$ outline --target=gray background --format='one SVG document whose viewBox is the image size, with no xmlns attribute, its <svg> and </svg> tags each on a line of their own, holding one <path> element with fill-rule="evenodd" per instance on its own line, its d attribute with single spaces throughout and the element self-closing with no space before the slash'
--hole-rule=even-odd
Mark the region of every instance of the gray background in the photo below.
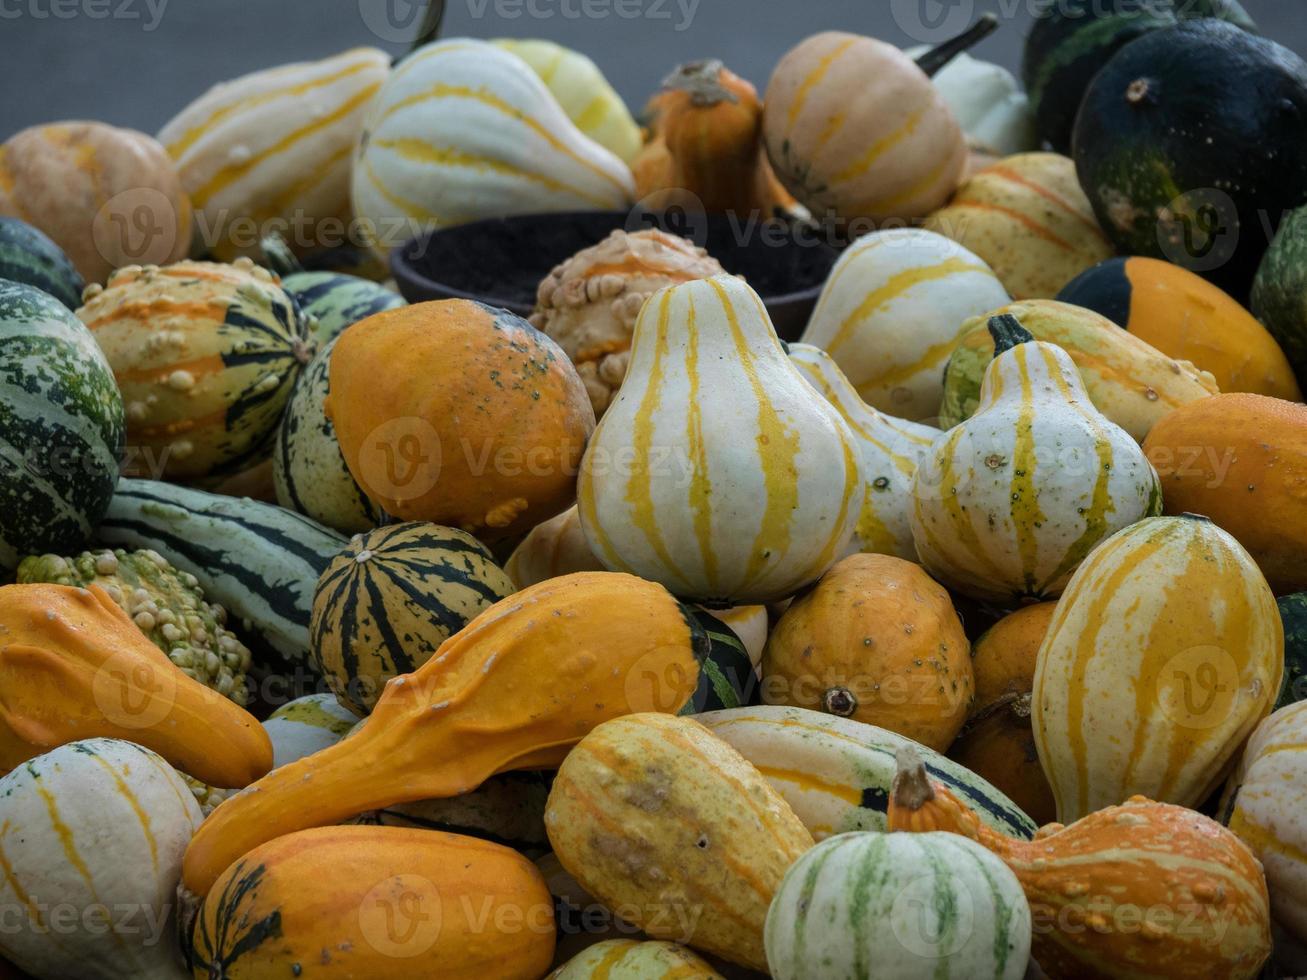
<svg viewBox="0 0 1307 980">
<path fill-rule="evenodd" d="M 356 45 L 375 44 L 397 55 L 416 29 L 417 4 L 409 0 L 0 0 L 0 140 L 25 126 L 62 119 L 94 119 L 153 132 L 213 83 L 280 63 L 322 57 Z M 839 29 L 869 34 L 900 45 L 939 39 L 984 9 L 1000 14 L 1001 29 L 977 49 L 976 55 L 1018 68 L 1032 0 L 554 0 L 449 0 L 443 35 L 545 37 L 579 49 L 593 57 L 632 107 L 638 109 L 672 66 L 695 58 L 715 56 L 763 89 L 776 60 L 795 42 L 821 29 Z M 1265 34 L 1307 56 L 1307 0 L 1242 0 Z"/>
</svg>

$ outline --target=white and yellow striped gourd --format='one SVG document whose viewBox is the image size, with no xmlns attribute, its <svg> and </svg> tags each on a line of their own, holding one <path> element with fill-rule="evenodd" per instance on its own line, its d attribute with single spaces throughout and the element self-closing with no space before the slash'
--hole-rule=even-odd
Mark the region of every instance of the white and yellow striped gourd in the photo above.
<svg viewBox="0 0 1307 980">
<path fill-rule="evenodd" d="M 371 229 L 376 247 L 384 253 L 426 228 L 454 225 L 478 219 L 533 212 L 626 209 L 634 193 L 633 177 L 626 163 L 577 129 L 541 79 L 521 58 L 485 41 L 452 39 L 427 45 L 405 59 L 390 75 L 368 112 L 355 157 L 352 198 L 356 215 Z"/>
<path fill-rule="evenodd" d="M 333 745 L 348 735 L 359 722 L 359 717 L 342 705 L 333 693 L 317 693 L 294 699 L 276 709 L 262 724 L 272 744 L 274 768 L 290 763 Z"/>
<path fill-rule="evenodd" d="M 349 186 L 351 155 L 368 105 L 391 70 L 389 56 L 377 48 L 359 47 L 319 61 L 290 64 L 252 73 L 215 86 L 180 112 L 161 129 L 157 137 L 176 163 L 185 189 L 191 197 L 203 239 L 215 256 L 227 261 L 239 255 L 257 256 L 261 237 L 270 230 L 270 221 L 290 222 L 308 218 L 307 237 L 295 232 L 296 224 L 285 224 L 280 228 L 296 249 L 307 249 L 317 242 L 315 223 L 329 220 L 338 223 L 332 234 L 340 236 L 350 215 Z"/>
<path fill-rule="evenodd" d="M 173 916 L 183 853 L 203 815 L 184 778 L 153 752 L 129 742 L 98 738 L 69 743 L 16 768 L 0 781 L 0 906 L 7 912 L 0 944 L 6 959 L 35 977 L 87 980 L 175 980 L 183 975 Z"/>
<path fill-rule="evenodd" d="M 1032 725 L 1037 750 L 1057 802 L 1058 820 L 1064 824 L 1137 795 L 1193 808 L 1220 784 L 1250 731 L 1269 713 L 1280 688 L 1283 669 L 1283 632 L 1274 596 L 1254 561 L 1235 539 L 1205 518 L 1186 515 L 1146 519 L 1116 534 L 1096 549 L 1079 569 L 1060 600 L 1039 654 L 1034 684 Z"/>
<path fill-rule="evenodd" d="M 629 164 L 641 148 L 643 141 L 641 130 L 625 103 L 592 60 L 580 52 L 543 39 L 500 38 L 492 43 L 522 58 L 540 77 L 579 130 Z"/>
<path fill-rule="evenodd" d="M 784 352 L 760 298 L 739 278 L 719 276 L 662 289 L 646 302 L 635 327 L 629 371 L 620 392 L 597 427 L 582 462 L 578 491 L 582 527 L 596 556 L 607 565 L 661 583 L 680 597 L 729 605 L 764 603 L 787 597 L 818 577 L 847 551 L 860 514 L 863 480 L 856 439 L 837 411 L 808 385 Z"/>
<path fill-rule="evenodd" d="M 832 270 L 801 340 L 829 352 L 865 401 L 881 411 L 916 421 L 934 421 L 943 396 L 943 370 L 966 320 L 1008 304 L 1009 296 L 989 266 L 978 256 L 941 235 L 922 230 L 896 229 L 863 236 L 847 249 Z"/>
<path fill-rule="evenodd" d="M 855 548 L 863 552 L 893 555 L 912 561 L 917 560 L 909 518 L 912 507 L 911 488 L 915 471 L 941 432 L 932 427 L 883 414 L 864 402 L 830 355 L 818 348 L 805 344 L 794 344 L 789 347 L 790 358 L 807 381 L 837 409 L 853 431 L 862 458 L 864 482 L 862 506 L 855 537 Z"/>
<path fill-rule="evenodd" d="M 922 563 L 939 581 L 971 597 L 1007 603 L 1054 598 L 1062 592 L 1074 571 L 1096 545 L 1116 531 L 1162 509 L 1158 476 L 1135 440 L 1093 407 L 1073 360 L 1059 346 L 1031 340 L 1013 316 L 990 320 L 1000 354 L 986 370 L 977 414 L 939 439 L 913 479 L 912 533 Z"/>
<path fill-rule="evenodd" d="M 1227 824 L 1253 851 L 1265 869 L 1274 920 L 1299 943 L 1307 943 L 1307 702 L 1296 702 L 1277 711 L 1259 725 L 1245 747 L 1242 760 L 1227 790 Z"/>
<path fill-rule="evenodd" d="M 595 944 L 569 960 L 550 975 L 548 980 L 723 980 L 722 976 L 706 961 L 689 949 L 672 942 L 614 939 Z"/>
</svg>

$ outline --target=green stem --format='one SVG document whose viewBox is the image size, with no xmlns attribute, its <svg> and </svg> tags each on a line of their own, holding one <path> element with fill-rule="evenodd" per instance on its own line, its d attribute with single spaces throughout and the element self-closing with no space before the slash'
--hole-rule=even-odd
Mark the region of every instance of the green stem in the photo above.
<svg viewBox="0 0 1307 980">
<path fill-rule="evenodd" d="M 970 28 L 956 37 L 926 52 L 917 58 L 916 63 L 926 75 L 932 77 L 960 54 L 974 46 L 994 32 L 999 24 L 998 16 L 991 12 L 987 12 Z"/>
<path fill-rule="evenodd" d="M 412 46 L 413 51 L 439 38 L 446 7 L 445 0 L 428 0 L 422 24 Z"/>
<path fill-rule="evenodd" d="M 1031 333 L 1022 326 L 1017 318 L 1009 313 L 991 317 L 988 323 L 988 328 L 995 344 L 995 358 L 1020 344 L 1032 342 L 1035 338 Z"/>
</svg>

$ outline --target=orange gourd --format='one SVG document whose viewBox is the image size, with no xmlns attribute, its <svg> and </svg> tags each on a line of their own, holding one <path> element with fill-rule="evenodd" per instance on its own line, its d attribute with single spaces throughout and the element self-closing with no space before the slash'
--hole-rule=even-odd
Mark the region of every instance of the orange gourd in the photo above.
<svg viewBox="0 0 1307 980">
<path fill-rule="evenodd" d="M 203 896 L 231 861 L 274 837 L 396 804 L 461 795 L 500 771 L 557 767 L 575 743 L 603 721 L 637 711 L 679 711 L 688 703 L 699 681 L 699 658 L 707 654 L 707 636 L 665 588 L 623 573 L 589 572 L 554 578 L 494 604 L 445 642 L 417 671 L 390 679 L 370 716 L 346 740 L 279 768 L 218 809 L 195 836 L 184 858 L 183 883 L 190 892 Z"/>
<path fill-rule="evenodd" d="M 34 757 L 71 742 L 97 737 L 121 739 L 152 749 L 178 769 L 208 784 L 225 788 L 246 786 L 272 769 L 272 746 L 258 720 L 230 700 L 184 673 L 150 641 L 101 587 L 79 588 L 47 584 L 0 586 L 0 772 L 7 772 Z"/>
<path fill-rule="evenodd" d="M 1245 844 L 1218 823 L 1190 809 L 1135 796 L 1123 804 L 1094 812 L 1067 826 L 1049 823 L 1029 841 L 1007 837 L 982 825 L 977 815 L 941 784 L 930 781 L 916 751 L 901 751 L 887 816 L 890 831 L 946 831 L 973 839 L 997 854 L 1016 874 L 1030 903 L 1034 922 L 1033 957 L 1051 980 L 1142 980 L 1146 978 L 1196 977 L 1236 980 L 1255 977 L 1271 951 L 1269 897 L 1261 866 Z"/>
<path fill-rule="evenodd" d="M 885 728 L 944 752 L 963 724 L 972 700 L 974 685 L 968 640 L 947 592 L 914 563 L 882 554 L 857 554 L 834 565 L 810 592 L 794 600 L 771 633 L 763 654 L 763 699 L 768 703 L 814 709 Z"/>
<path fill-rule="evenodd" d="M 183 943 L 194 977 L 289 978 L 394 980 L 422 976 L 453 980 L 538 980 L 550 967 L 555 943 L 553 904 L 542 875 L 528 860 L 507 847 L 473 838 L 435 831 L 391 827 L 349 826 L 313 829 L 281 837 L 251 851 L 227 868 L 191 923 Z"/>
<path fill-rule="evenodd" d="M 646 108 L 651 136 L 633 162 L 637 198 L 646 208 L 661 209 L 677 204 L 768 217 L 776 207 L 791 207 L 794 202 L 775 179 L 761 142 L 763 108 L 755 87 L 714 59 L 684 64 L 667 77 Z"/>
</svg>

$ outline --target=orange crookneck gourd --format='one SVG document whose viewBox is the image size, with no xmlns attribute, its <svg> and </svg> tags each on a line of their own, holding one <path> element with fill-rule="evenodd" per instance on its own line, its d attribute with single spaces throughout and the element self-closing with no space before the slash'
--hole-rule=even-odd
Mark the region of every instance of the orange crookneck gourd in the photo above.
<svg viewBox="0 0 1307 980">
<path fill-rule="evenodd" d="M 494 604 L 439 647 L 434 656 L 413 673 L 391 678 L 367 721 L 345 740 L 278 769 L 219 807 L 196 835 L 184 857 L 183 884 L 194 895 L 203 896 L 232 861 L 272 838 L 400 803 L 454 796 L 474 789 L 496 772 L 557 767 L 574 744 L 600 723 L 636 711 L 678 712 L 689 702 L 699 683 L 700 659 L 709 655 L 708 637 L 683 607 L 661 586 L 622 573 L 583 572 L 548 580 Z"/>
<path fill-rule="evenodd" d="M 69 742 L 98 737 L 122 739 L 152 749 L 181 771 L 213 786 L 243 787 L 271 770 L 272 745 L 258 720 L 230 700 L 181 671 L 140 630 L 99 585 L 84 589 L 48 584 L 0 586 L 0 771 L 6 772 L 32 758 Z"/>
</svg>

